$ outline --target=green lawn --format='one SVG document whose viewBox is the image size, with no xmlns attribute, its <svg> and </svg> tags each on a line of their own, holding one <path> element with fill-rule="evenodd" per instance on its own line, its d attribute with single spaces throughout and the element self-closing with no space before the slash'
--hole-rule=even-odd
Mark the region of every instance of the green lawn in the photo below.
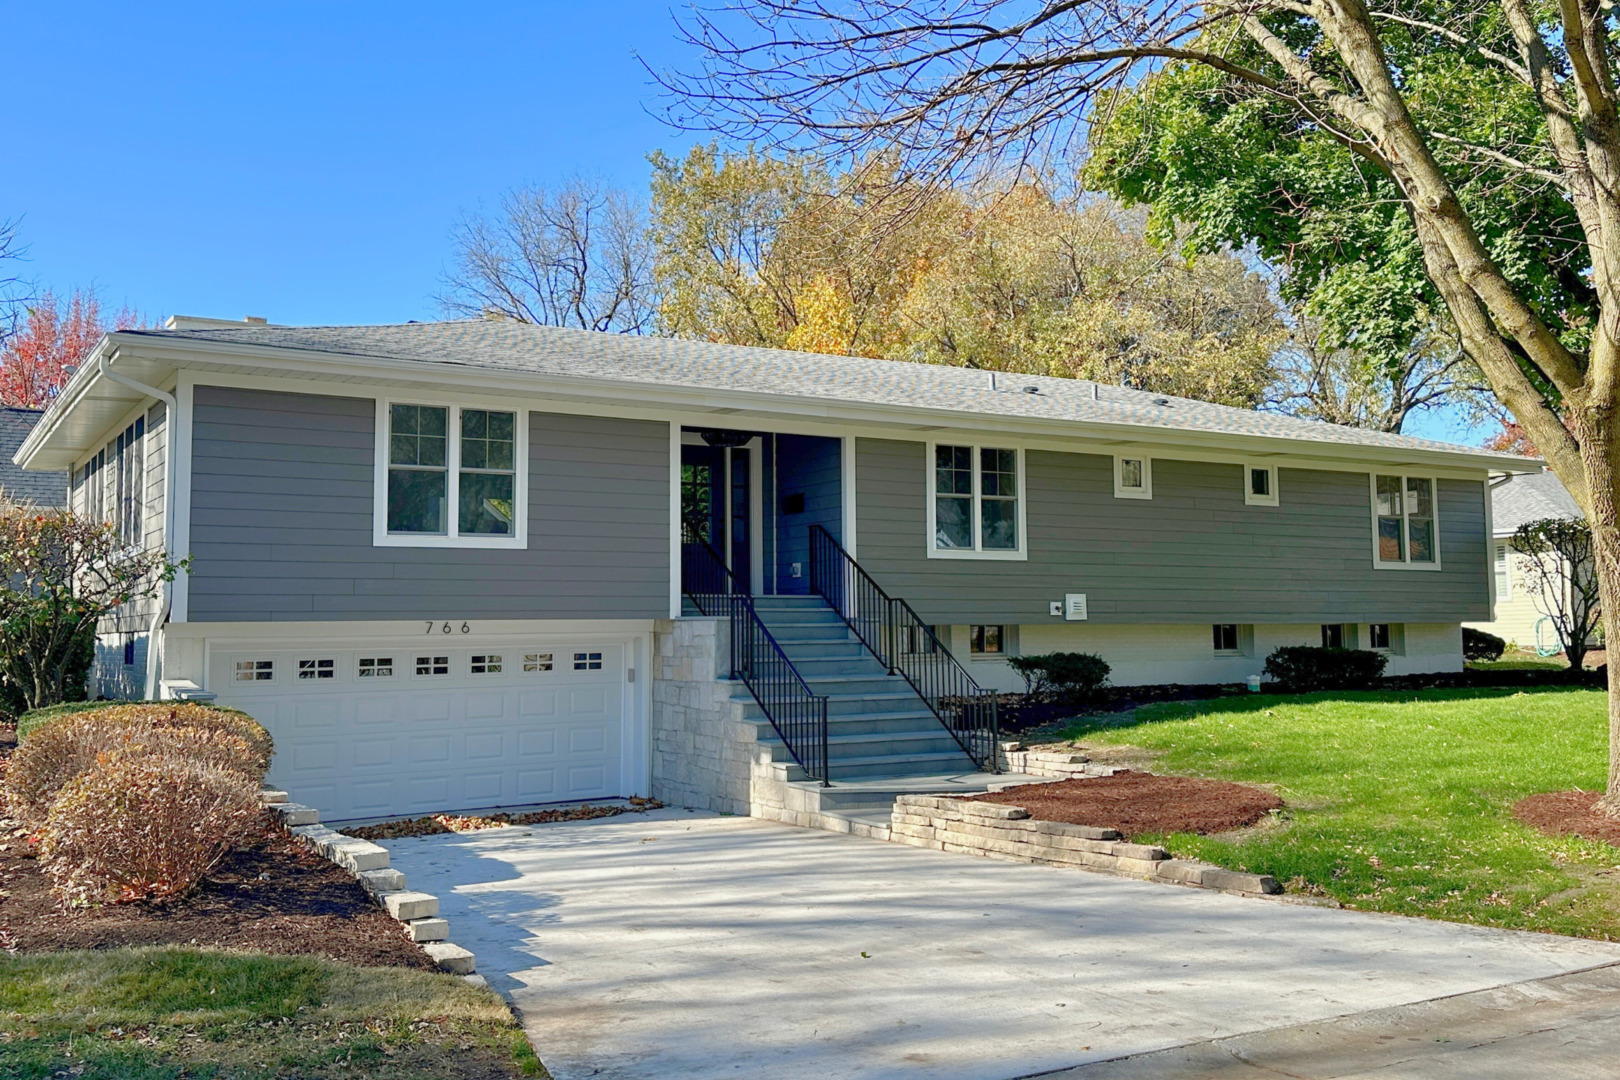
<svg viewBox="0 0 1620 1080">
<path fill-rule="evenodd" d="M 0 1075 L 12 1080 L 71 1076 L 81 1080 L 134 1080 L 316 1078 L 357 1075 L 380 1080 L 544 1076 L 544 1071 L 500 998 L 447 975 L 396 968 L 364 968 L 313 958 L 168 947 L 0 956 Z"/>
<path fill-rule="evenodd" d="M 1588 690 L 1312 694 L 1300 697 L 1242 697 L 1140 708 L 1126 723 L 1079 719 L 1063 734 L 1093 748 L 1141 747 L 1155 772 L 1220 778 L 1271 786 L 1287 804 L 1275 819 L 1237 835 L 1210 837 L 1180 834 L 1151 838 L 1178 854 L 1275 877 L 1293 890 L 1331 896 L 1348 907 L 1606 939 L 1620 939 L 1620 850 L 1600 842 L 1549 838 L 1514 821 L 1509 808 L 1517 799 L 1536 792 L 1603 786 L 1607 748 L 1604 694 Z"/>
</svg>

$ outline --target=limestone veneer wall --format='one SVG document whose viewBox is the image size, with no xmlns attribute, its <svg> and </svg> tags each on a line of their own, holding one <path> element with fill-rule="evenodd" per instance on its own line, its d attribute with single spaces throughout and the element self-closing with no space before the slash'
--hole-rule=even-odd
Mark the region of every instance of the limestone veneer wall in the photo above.
<svg viewBox="0 0 1620 1080">
<path fill-rule="evenodd" d="M 743 718 L 743 705 L 731 698 L 736 685 L 723 679 L 729 669 L 729 620 L 710 618 L 682 618 L 655 622 L 651 723 L 652 796 L 666 804 L 744 815 L 750 814 L 751 768 L 759 752 L 757 724 Z"/>
</svg>

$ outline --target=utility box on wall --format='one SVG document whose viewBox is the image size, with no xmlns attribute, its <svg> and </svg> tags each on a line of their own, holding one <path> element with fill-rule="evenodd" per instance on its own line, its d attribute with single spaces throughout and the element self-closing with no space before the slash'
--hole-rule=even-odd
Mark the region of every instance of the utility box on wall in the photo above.
<svg viewBox="0 0 1620 1080">
<path fill-rule="evenodd" d="M 1065 596 L 1064 607 L 1064 617 L 1066 621 L 1087 621 L 1087 594 L 1072 593 Z"/>
</svg>

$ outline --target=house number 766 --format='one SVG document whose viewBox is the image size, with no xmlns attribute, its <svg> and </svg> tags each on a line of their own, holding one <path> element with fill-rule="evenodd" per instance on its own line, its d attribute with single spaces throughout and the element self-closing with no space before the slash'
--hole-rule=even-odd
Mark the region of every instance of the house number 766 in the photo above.
<svg viewBox="0 0 1620 1080">
<path fill-rule="evenodd" d="M 437 626 L 440 632 L 447 635 L 454 632 L 452 624 L 449 620 L 437 625 L 435 621 L 429 620 L 426 624 L 425 634 L 432 634 Z M 464 621 L 460 624 L 459 631 L 463 634 L 468 634 L 472 631 L 468 622 Z"/>
</svg>

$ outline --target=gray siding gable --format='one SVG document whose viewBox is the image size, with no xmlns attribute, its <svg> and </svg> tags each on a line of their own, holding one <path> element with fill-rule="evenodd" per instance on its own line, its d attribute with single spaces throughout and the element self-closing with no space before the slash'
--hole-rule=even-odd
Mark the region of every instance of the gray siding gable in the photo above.
<svg viewBox="0 0 1620 1080">
<path fill-rule="evenodd" d="M 1110 456 L 1030 450 L 1026 454 L 1028 561 L 928 559 L 926 548 L 926 443 L 861 438 L 857 443 L 857 558 L 887 591 L 910 601 L 924 618 L 937 623 L 1026 623 L 1052 621 L 1047 605 L 1070 592 L 1087 593 L 1091 623 L 1452 622 L 1488 618 L 1488 567 L 1483 482 L 1439 481 L 1441 571 L 1373 569 L 1369 474 L 1283 468 L 1279 475 L 1280 507 L 1246 506 L 1239 465 L 1159 458 L 1154 460 L 1152 500 L 1115 499 Z"/>
<path fill-rule="evenodd" d="M 665 423 L 536 412 L 530 414 L 528 536 L 527 549 L 374 547 L 372 529 L 376 406 L 371 399 L 198 386 L 194 398 L 190 551 L 195 561 L 189 580 L 189 620 L 214 621 L 473 618 L 532 619 L 666 617 L 669 603 L 669 427 Z"/>
</svg>

